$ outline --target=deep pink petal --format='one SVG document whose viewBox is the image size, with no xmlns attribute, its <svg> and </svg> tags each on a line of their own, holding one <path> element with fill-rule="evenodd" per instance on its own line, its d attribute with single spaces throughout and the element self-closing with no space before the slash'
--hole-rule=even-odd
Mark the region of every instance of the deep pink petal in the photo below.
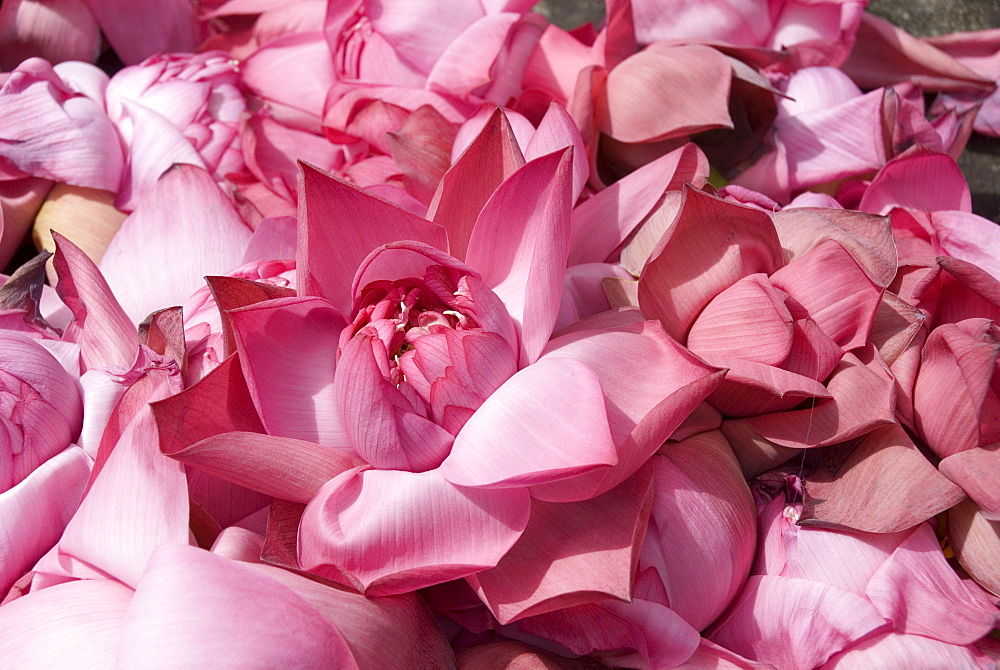
<svg viewBox="0 0 1000 670">
<path fill-rule="evenodd" d="M 971 211 L 971 197 L 968 185 L 954 159 L 944 153 L 936 153 L 918 146 L 893 159 L 881 169 L 865 192 L 858 206 L 859 210 L 876 214 L 886 214 L 894 207 L 903 207 L 927 211 L 950 210 Z"/>
<path fill-rule="evenodd" d="M 332 446 L 344 446 L 346 437 L 340 418 L 335 408 L 334 375 L 336 364 L 336 337 L 347 324 L 337 308 L 321 298 L 289 298 L 264 302 L 231 312 L 241 362 L 254 403 L 269 434 L 295 438 Z"/>
<path fill-rule="evenodd" d="M 138 209 L 123 224 L 103 256 L 100 267 L 129 317 L 137 324 L 156 309 L 184 303 L 190 295 L 203 285 L 204 276 L 223 274 L 241 264 L 251 233 L 228 198 L 204 170 L 188 165 L 180 165 L 166 173 L 143 199 Z M 171 263 L 135 263 L 136 258 L 157 255 L 165 250 L 171 254 Z"/>
<path fill-rule="evenodd" d="M 184 0 L 167 0 L 151 6 L 133 3 L 126 0 L 85 0 L 96 18 L 106 38 L 120 58 L 127 64 L 134 64 L 153 54 L 173 52 L 194 52 L 204 37 L 203 29 L 198 20 L 195 8 Z M 149 26 L 158 26 L 156 31 L 145 30 Z"/>
<path fill-rule="evenodd" d="M 632 595 L 631 583 L 652 500 L 652 468 L 646 468 L 610 491 L 590 500 L 573 503 L 549 503 L 533 499 L 530 520 L 521 538 L 495 567 L 466 578 L 501 623 L 558 609 L 613 598 L 628 602 Z"/>
<path fill-rule="evenodd" d="M 758 272 L 770 275 L 784 264 L 783 253 L 775 230 L 769 216 L 757 209 L 732 204 L 690 188 L 686 188 L 679 215 L 675 224 L 661 241 L 643 270 L 639 284 L 639 305 L 647 315 L 660 320 L 668 334 L 681 342 L 685 341 L 688 329 L 702 309 L 720 292 L 744 276 Z M 687 259 L 684 263 L 676 263 L 677 258 Z"/>
<path fill-rule="evenodd" d="M 498 187 L 481 212 L 470 239 L 467 262 L 482 274 L 483 281 L 503 300 L 520 329 L 520 365 L 526 365 L 535 361 L 551 335 L 557 316 L 562 293 L 562 281 L 569 251 L 572 178 L 572 151 L 568 149 L 563 152 L 550 154 L 527 164 Z"/>
<path fill-rule="evenodd" d="M 326 576 L 372 596 L 402 593 L 464 576 L 496 565 L 521 534 L 528 521 L 530 502 L 526 489 L 482 490 L 453 486 L 435 470 L 419 473 L 389 470 L 354 470 L 341 474 L 326 484 L 305 509 L 299 535 L 299 562 L 304 569 Z"/>
<path fill-rule="evenodd" d="M 378 246 L 400 240 L 415 240 L 443 250 L 447 245 L 445 230 L 441 227 L 404 211 L 349 184 L 303 164 L 299 198 L 300 206 L 297 261 L 299 295 L 325 296 L 346 314 L 351 307 L 351 283 L 358 265 Z"/>
</svg>

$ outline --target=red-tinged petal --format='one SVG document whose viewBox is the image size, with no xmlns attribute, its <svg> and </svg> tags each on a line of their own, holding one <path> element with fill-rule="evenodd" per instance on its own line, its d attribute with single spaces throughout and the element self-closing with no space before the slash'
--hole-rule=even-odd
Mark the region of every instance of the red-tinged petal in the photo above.
<svg viewBox="0 0 1000 670">
<path fill-rule="evenodd" d="M 953 454 L 943 459 L 939 465 L 941 473 L 961 487 L 980 508 L 984 516 L 991 521 L 1000 521 L 1000 496 L 995 485 L 1000 479 L 1000 443 L 981 448 L 976 448 Z"/>
<path fill-rule="evenodd" d="M 789 294 L 788 306 L 795 318 L 810 318 L 845 351 L 865 345 L 881 296 L 882 288 L 874 282 L 848 251 L 836 241 L 827 241 L 772 275 L 772 283 Z"/>
<path fill-rule="evenodd" d="M 792 317 L 784 303 L 785 293 L 774 288 L 764 274 L 753 274 L 741 279 L 715 297 L 702 311 L 688 333 L 687 347 L 712 364 L 720 357 L 737 358 L 771 366 L 778 365 L 787 358 L 792 348 L 794 327 Z"/>
<path fill-rule="evenodd" d="M 467 579 L 501 624 L 542 613 L 610 598 L 627 601 L 632 597 L 632 580 L 652 501 L 652 467 L 647 467 L 607 493 L 592 499 L 575 503 L 549 503 L 533 499 L 529 523 L 519 540 L 495 567 L 472 575 Z"/>
<path fill-rule="evenodd" d="M 719 293 L 743 277 L 758 272 L 770 275 L 784 264 L 782 249 L 770 217 L 758 209 L 732 204 L 694 189 L 685 187 L 681 210 L 674 225 L 662 239 L 643 269 L 639 284 L 639 305 L 648 316 L 659 319 L 669 335 L 683 343 L 690 326 L 704 307 Z M 676 263 L 677 258 L 685 258 L 685 263 Z"/>
<path fill-rule="evenodd" d="M 151 312 L 160 308 L 184 303 L 190 295 L 202 286 L 206 275 L 223 274 L 241 264 L 251 233 L 228 198 L 205 171 L 194 166 L 180 165 L 166 173 L 143 199 L 138 209 L 124 222 L 103 256 L 100 267 L 126 313 L 135 323 L 139 323 Z M 170 253 L 171 263 L 136 263 L 135 258 L 155 256 L 165 251 Z"/>
<path fill-rule="evenodd" d="M 595 659 L 584 657 L 573 659 L 561 657 L 523 643 L 510 640 L 505 641 L 480 644 L 460 652 L 457 656 L 458 670 L 603 670 L 606 666 Z"/>
<path fill-rule="evenodd" d="M 622 142 L 644 142 L 687 135 L 712 128 L 732 128 L 728 107 L 732 73 L 728 60 L 715 49 L 701 45 L 658 45 L 652 46 L 620 63 L 609 72 L 603 93 L 596 102 L 595 114 L 599 130 Z M 676 91 L 686 91 L 690 94 L 679 100 Z"/>
<path fill-rule="evenodd" d="M 577 126 L 565 108 L 552 101 L 524 150 L 525 159 L 530 161 L 550 153 L 569 147 L 573 147 L 573 189 L 572 201 L 576 202 L 583 190 L 589 176 L 589 166 L 586 149 Z M 574 264 L 571 259 L 570 264 Z"/>
<path fill-rule="evenodd" d="M 303 163 L 299 196 L 300 208 L 297 257 L 298 289 L 300 296 L 325 296 L 346 314 L 351 308 L 351 284 L 357 267 L 376 247 L 400 240 L 413 240 L 441 249 L 447 248 L 446 232 L 442 227 L 413 215 L 348 183 L 331 176 Z"/>
<path fill-rule="evenodd" d="M 483 280 L 503 301 L 520 329 L 520 366 L 527 365 L 535 361 L 551 335 L 558 313 L 569 247 L 572 179 L 572 150 L 568 149 L 560 153 L 553 153 L 528 163 L 497 188 L 479 215 L 469 243 L 467 262 L 481 273 Z"/>
<path fill-rule="evenodd" d="M 657 603 L 636 599 L 629 603 L 607 600 L 601 603 L 567 608 L 519 621 L 516 625 L 520 631 L 555 641 L 575 654 L 590 655 L 600 659 L 612 667 L 633 666 L 656 668 L 671 668 L 680 666 L 697 650 L 700 638 L 695 630 L 670 609 Z"/>
<path fill-rule="evenodd" d="M 708 634 L 710 640 L 745 657 L 772 664 L 777 670 L 795 670 L 799 668 L 814 668 L 845 648 L 877 631 L 885 630 L 890 624 L 884 620 L 870 603 L 858 595 L 826 584 L 800 579 L 765 575 L 751 577 L 736 603 Z"/>
<path fill-rule="evenodd" d="M 804 510 L 799 524 L 837 529 L 847 528 L 876 533 L 891 533 L 909 528 L 946 510 L 963 499 L 964 493 L 936 470 L 897 423 L 875 429 L 859 443 L 835 473 L 821 468 L 804 480 Z"/>
<path fill-rule="evenodd" d="M 456 135 L 456 128 L 430 105 L 423 105 L 409 115 L 398 130 L 389 134 L 387 140 L 393 161 L 403 173 L 404 185 L 407 190 L 423 203 L 429 205 L 440 182 L 451 165 L 451 151 Z"/>
<path fill-rule="evenodd" d="M 790 251 L 792 260 L 805 255 L 827 240 L 835 240 L 847 250 L 878 286 L 886 287 L 896 274 L 897 256 L 889 219 L 853 211 L 814 207 L 785 208 L 774 214 L 774 222 L 782 247 Z"/>
<path fill-rule="evenodd" d="M 268 301 L 232 311 L 231 315 L 244 374 L 253 400 L 264 426 L 269 434 L 305 440 L 331 446 L 346 446 L 344 429 L 335 407 L 336 336 L 347 325 L 339 309 L 320 298 L 288 298 Z"/>
<path fill-rule="evenodd" d="M 184 0 L 168 0 L 149 6 L 122 0 L 85 0 L 89 6 L 109 43 L 125 64 L 134 64 L 153 54 L 175 52 L 194 52 L 204 37 L 203 29 L 198 21 L 195 8 Z M 157 31 L 148 30 L 148 26 L 157 26 Z"/>
<path fill-rule="evenodd" d="M 955 160 L 946 154 L 933 152 L 921 147 L 916 147 L 893 159 L 880 170 L 864 193 L 858 206 L 859 210 L 876 214 L 886 214 L 895 206 L 927 211 L 950 210 L 971 211 L 971 197 L 968 185 Z"/>
<path fill-rule="evenodd" d="M 505 181 L 524 165 L 525 161 L 508 120 L 502 109 L 497 108 L 490 117 L 480 133 L 442 178 L 428 210 L 428 218 L 443 226 L 447 230 L 449 254 L 460 260 L 465 260 L 474 227 L 482 209 L 499 185 Z"/>
<path fill-rule="evenodd" d="M 931 90 L 954 90 L 971 86 L 982 87 L 990 83 L 956 60 L 928 42 L 911 35 L 882 18 L 865 11 L 859 26 L 854 48 L 849 59 L 844 65 L 844 69 L 858 85 L 864 88 L 876 88 L 908 80 Z"/>
<path fill-rule="evenodd" d="M 323 617 L 341 632 L 360 668 L 385 668 L 406 667 L 423 670 L 454 669 L 454 656 L 450 646 L 422 600 L 417 594 L 409 593 L 386 597 L 372 598 L 327 586 L 280 568 L 262 564 L 256 564 L 249 567 L 281 583 L 303 598 Z M 392 644 L 385 644 L 391 638 Z"/>
<path fill-rule="evenodd" d="M 916 426 L 927 445 L 943 458 L 965 450 L 992 443 L 1000 438 L 994 416 L 996 409 L 996 374 L 997 360 L 1000 355 L 1000 334 L 993 323 L 985 319 L 969 319 L 956 324 L 945 324 L 933 329 L 922 349 L 920 368 L 913 391 L 913 404 Z"/>
<path fill-rule="evenodd" d="M 827 382 L 826 387 L 832 398 L 818 401 L 814 407 L 788 412 L 757 416 L 748 420 L 749 424 L 765 438 L 779 445 L 795 448 L 805 448 L 835 444 L 860 436 L 883 424 L 894 422 L 895 390 L 893 378 L 887 367 L 870 347 L 859 352 L 864 360 L 851 353 L 846 354 Z"/>
<path fill-rule="evenodd" d="M 994 522 L 987 519 L 972 501 L 966 500 L 950 509 L 948 515 L 949 536 L 959 562 L 966 571 L 982 586 L 996 596 L 1000 596 L 1000 537 L 1000 522 Z"/>
<path fill-rule="evenodd" d="M 605 261 L 633 230 L 657 208 L 666 193 L 680 189 L 685 182 L 700 186 L 708 179 L 708 160 L 697 146 L 689 143 L 664 155 L 632 172 L 586 200 L 573 210 L 570 264 Z M 642 265 L 633 269 L 638 272 Z"/>
<path fill-rule="evenodd" d="M 863 640 L 846 651 L 833 657 L 818 670 L 868 670 L 875 667 L 888 668 L 906 668 L 910 670 L 938 670 L 942 668 L 961 668 L 971 670 L 985 670 L 995 667 L 995 663 L 984 654 L 969 646 L 955 645 L 928 637 L 895 633 L 888 633 Z"/>
<path fill-rule="evenodd" d="M 771 412 L 783 412 L 794 407 L 807 398 L 830 398 L 831 394 L 823 384 L 809 377 L 772 366 L 736 358 L 717 356 L 714 360 L 716 365 L 727 368 L 726 376 L 719 388 L 708 399 L 719 411 L 728 416 L 749 416 Z"/>
<path fill-rule="evenodd" d="M 617 454 L 608 423 L 608 412 L 598 375 L 585 365 L 570 358 L 553 358 L 539 361 L 517 373 L 487 399 L 466 423 L 456 438 L 450 454 L 441 465 L 440 474 L 455 485 L 500 488 L 540 484 L 565 478 L 617 463 Z"/>
<path fill-rule="evenodd" d="M 419 473 L 390 470 L 356 470 L 343 473 L 327 483 L 305 509 L 299 535 L 299 560 L 301 568 L 346 584 L 371 596 L 401 593 L 458 578 L 495 566 L 526 528 L 531 504 L 526 489 L 482 490 L 453 486 L 435 470 Z"/>
<path fill-rule="evenodd" d="M 69 520 L 75 512 L 90 474 L 91 460 L 79 447 L 71 447 L 41 465 L 18 485 L 0 494 L 0 558 L 0 593 L 6 594 L 13 584 L 47 551 L 55 544 Z"/>
<path fill-rule="evenodd" d="M 151 552 L 162 543 L 187 544 L 189 515 L 188 492 L 183 466 L 159 452 L 152 413 L 146 405 L 128 425 L 93 482 L 78 511 L 69 523 L 58 546 L 60 552 L 81 560 L 131 586 L 137 586 Z M 149 392 L 148 401 L 160 400 L 171 392 L 169 377 L 163 376 Z M 146 374 L 151 375 L 163 372 L 155 370 Z"/>
<path fill-rule="evenodd" d="M 318 615 L 306 600 L 287 587 L 249 567 L 196 548 L 166 545 L 155 552 L 130 604 L 122 630 L 122 640 L 117 661 L 121 667 L 166 668 L 191 667 L 206 663 L 210 665 L 266 669 L 278 667 L 328 667 L 359 668 L 339 629 Z"/>
<path fill-rule="evenodd" d="M 654 601 L 653 592 L 646 593 L 643 581 L 652 578 L 662 585 L 665 598 L 662 602 L 697 629 L 702 630 L 722 613 L 736 595 L 747 577 L 753 557 L 756 537 L 753 501 L 736 459 L 722 433 L 715 431 L 695 436 L 679 443 L 664 445 L 654 458 L 654 497 L 649 529 L 639 561 L 639 572 L 652 571 L 636 582 L 636 597 Z"/>
<path fill-rule="evenodd" d="M 365 464 L 358 457 L 351 453 L 291 438 L 252 433 L 230 432 L 206 438 L 182 450 L 167 454 L 186 464 L 203 470 L 223 479 L 267 495 L 295 502 L 307 503 L 327 481 L 344 471 Z"/>
<path fill-rule="evenodd" d="M 44 667 L 56 670 L 84 670 L 92 668 L 111 668 L 115 666 L 123 622 L 133 594 L 132 589 L 111 580 L 93 579 L 73 581 L 32 592 L 0 608 L 0 653 L 10 667 Z"/>
<path fill-rule="evenodd" d="M 115 298 L 107 282 L 93 262 L 78 248 L 58 233 L 53 233 L 57 246 L 53 261 L 59 280 L 57 291 L 61 299 L 73 313 L 75 325 L 83 331 L 80 339 L 82 359 L 87 368 L 115 366 L 127 369 L 131 367 L 136 358 L 138 343 L 137 329 Z"/>
</svg>

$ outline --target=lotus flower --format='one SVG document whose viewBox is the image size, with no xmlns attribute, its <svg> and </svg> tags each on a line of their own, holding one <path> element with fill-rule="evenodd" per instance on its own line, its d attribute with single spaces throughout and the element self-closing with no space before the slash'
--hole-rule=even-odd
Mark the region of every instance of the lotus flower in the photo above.
<svg viewBox="0 0 1000 670">
<path fill-rule="evenodd" d="M 607 572 L 606 591 L 627 598 L 649 482 L 623 486 L 718 380 L 718 373 L 689 355 L 633 310 L 589 317 L 552 336 L 561 301 L 571 237 L 572 164 L 566 151 L 539 157 L 507 175 L 495 190 L 465 188 L 466 207 L 483 197 L 474 221 L 443 196 L 438 211 L 443 225 L 419 219 L 313 169 L 304 170 L 297 265 L 299 297 L 264 300 L 228 312 L 237 354 L 184 394 L 156 404 L 162 449 L 185 462 L 274 496 L 269 552 L 299 567 L 373 595 L 403 592 L 478 573 L 473 586 L 503 621 L 599 597 L 556 558 L 572 554 L 577 562 Z M 221 417 L 216 436 L 191 435 L 184 419 L 186 408 L 229 393 L 232 417 Z M 616 560 L 604 569 L 605 555 L 588 542 L 553 542 L 551 528 L 566 518 L 582 525 L 603 548 L 612 537 Z M 495 141 L 494 155 L 516 150 L 516 144 L 486 131 L 452 169 L 461 175 Z M 538 587 L 528 594 L 518 586 L 524 561 L 500 562 L 507 553 L 527 556 Z M 619 512 L 589 501 L 603 495 L 616 498 Z M 642 395 L 634 393 L 637 378 L 650 384 Z"/>
<path fill-rule="evenodd" d="M 750 581 L 729 612 L 707 632 L 711 640 L 731 650 L 779 668 L 932 667 L 993 667 L 993 662 L 973 645 L 997 623 L 998 609 L 978 587 L 961 579 L 948 565 L 930 523 L 922 523 L 907 531 L 885 534 L 851 533 L 796 526 L 802 507 L 778 496 L 760 511 L 760 549 Z"/>
</svg>

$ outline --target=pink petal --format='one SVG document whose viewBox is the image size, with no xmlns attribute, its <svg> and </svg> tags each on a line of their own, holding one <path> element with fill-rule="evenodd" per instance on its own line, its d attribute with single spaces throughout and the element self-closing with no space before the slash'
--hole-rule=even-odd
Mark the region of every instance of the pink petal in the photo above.
<svg viewBox="0 0 1000 670">
<path fill-rule="evenodd" d="M 960 564 L 977 582 L 996 596 L 1000 595 L 1000 531 L 1000 522 L 994 522 L 987 519 L 972 501 L 966 500 L 949 510 L 948 518 L 949 536 Z"/>
<path fill-rule="evenodd" d="M 513 27 L 520 17 L 517 13 L 505 12 L 496 14 L 487 14 L 468 25 L 455 39 L 444 43 L 446 47 L 428 72 L 426 85 L 429 89 L 459 97 L 466 97 L 475 90 L 493 79 L 493 66 Z"/>
<path fill-rule="evenodd" d="M 467 262 L 482 273 L 483 280 L 503 301 L 520 329 L 520 365 L 526 365 L 535 361 L 551 335 L 558 313 L 569 247 L 572 176 L 571 149 L 560 153 L 553 153 L 527 164 L 498 187 L 479 215 L 469 243 Z"/>
<path fill-rule="evenodd" d="M 243 79 L 252 90 L 266 100 L 277 103 L 281 107 L 289 107 L 289 112 L 277 111 L 276 116 L 289 113 L 290 126 L 316 131 L 323 116 L 327 93 L 335 79 L 329 46 L 319 31 L 286 34 L 270 42 L 256 51 L 240 65 Z"/>
<path fill-rule="evenodd" d="M 319 615 L 306 600 L 290 589 L 245 565 L 190 547 L 165 545 L 155 552 L 130 604 L 122 631 L 122 640 L 117 661 L 124 667 L 171 668 L 196 666 L 203 663 L 254 668 L 302 666 L 358 668 L 353 654 L 337 628 Z"/>
<path fill-rule="evenodd" d="M 349 313 L 351 305 L 351 283 L 358 265 L 376 248 L 383 244 L 400 240 L 414 240 L 441 249 L 447 246 L 445 229 L 404 211 L 349 184 L 307 165 L 303 165 L 299 197 L 300 207 L 297 262 L 299 295 L 325 296 L 345 313 Z"/>
<path fill-rule="evenodd" d="M 268 434 L 294 438 L 331 446 L 346 446 L 346 436 L 335 406 L 336 336 L 347 324 L 338 309 L 322 298 L 287 298 L 272 300 L 235 310 L 231 314 L 241 361 L 251 395 Z"/>
<path fill-rule="evenodd" d="M 617 455 L 608 424 L 604 397 L 598 376 L 585 365 L 568 358 L 556 358 L 539 361 L 517 373 L 490 396 L 467 422 L 455 440 L 451 453 L 441 466 L 440 474 L 455 485 L 502 488 L 546 483 L 617 463 Z"/>
<path fill-rule="evenodd" d="M 430 204 L 438 185 L 451 165 L 450 155 L 456 132 L 455 127 L 431 106 L 425 105 L 410 113 L 398 130 L 389 134 L 387 140 L 393 160 L 403 174 L 405 188 L 423 203 Z"/>
<path fill-rule="evenodd" d="M 770 217 L 757 209 L 732 204 L 691 188 L 685 188 L 681 209 L 675 224 L 657 246 L 643 270 L 639 284 L 640 306 L 647 315 L 660 320 L 668 334 L 683 343 L 690 326 L 700 312 L 717 294 L 746 275 L 761 272 L 769 275 L 783 265 L 783 254 Z M 688 259 L 682 264 L 675 263 L 676 258 Z"/>
<path fill-rule="evenodd" d="M 859 351 L 864 360 L 851 353 L 846 354 L 827 382 L 827 389 L 833 397 L 810 408 L 776 414 L 762 415 L 748 419 L 748 423 L 764 437 L 772 442 L 787 447 L 804 448 L 834 444 L 858 437 L 881 425 L 893 422 L 895 401 L 893 379 L 887 367 L 871 349 Z"/>
<path fill-rule="evenodd" d="M 878 214 L 888 213 L 892 207 L 905 207 L 920 210 L 950 210 L 971 211 L 971 198 L 968 185 L 954 159 L 944 153 L 936 153 L 921 147 L 915 147 L 890 161 L 879 171 L 862 197 L 857 209 L 863 211 Z"/>
<path fill-rule="evenodd" d="M 434 11 L 441 8 L 435 3 L 425 0 L 405 2 L 398 0 L 386 0 L 380 11 L 370 16 L 374 29 L 389 41 L 400 56 L 424 72 L 429 72 L 447 45 L 457 38 L 470 25 L 484 14 L 480 4 L 468 6 L 463 3 L 449 3 L 446 12 L 437 15 Z M 425 17 L 435 15 L 437 20 L 428 22 Z"/>
<path fill-rule="evenodd" d="M 125 64 L 134 64 L 153 54 L 173 52 L 194 52 L 203 38 L 203 33 L 193 7 L 184 0 L 169 0 L 150 6 L 130 2 L 126 0 L 85 0 L 96 18 L 106 38 Z M 145 30 L 149 26 L 158 26 L 156 31 Z"/>
<path fill-rule="evenodd" d="M 970 647 L 950 644 L 928 637 L 895 633 L 888 633 L 863 640 L 846 651 L 831 658 L 820 670 L 867 670 L 874 667 L 903 667 L 913 670 L 936 670 L 940 668 L 978 668 L 983 669 L 993 667 L 985 655 Z"/>
<path fill-rule="evenodd" d="M 950 508 L 963 498 L 963 492 L 938 472 L 916 447 L 897 423 L 876 429 L 864 438 L 835 472 L 821 468 L 804 481 L 805 502 L 800 524 L 837 529 L 847 528 L 876 533 L 895 532 L 909 528 Z"/>
<path fill-rule="evenodd" d="M 1000 617 L 996 608 L 983 592 L 967 586 L 947 563 L 933 530 L 929 524 L 921 524 L 902 542 L 874 575 L 866 588 L 867 597 L 885 618 L 892 620 L 897 632 L 926 636 L 954 644 L 969 644 L 989 633 Z"/>
<path fill-rule="evenodd" d="M 835 241 L 827 241 L 775 273 L 771 278 L 772 283 L 789 294 L 788 306 L 796 318 L 810 318 L 845 351 L 865 345 L 881 296 L 881 287 L 874 283 L 847 250 Z"/>
<path fill-rule="evenodd" d="M 112 580 L 95 579 L 68 582 L 33 592 L 0 608 L 0 650 L 5 662 L 18 667 L 44 666 L 50 668 L 87 668 L 114 667 L 124 619 L 133 595 L 132 589 Z"/>
<path fill-rule="evenodd" d="M 528 525 L 519 540 L 495 567 L 466 578 L 502 624 L 524 617 L 610 598 L 628 601 L 632 594 L 631 583 L 652 500 L 652 468 L 645 468 L 612 490 L 590 500 L 574 503 L 548 503 L 534 499 Z"/>
<path fill-rule="evenodd" d="M 586 149 L 579 131 L 572 118 L 562 106 L 551 101 L 545 114 L 524 150 L 525 160 L 530 161 L 547 154 L 573 146 L 573 202 L 577 201 L 581 194 L 589 176 L 589 167 Z"/>
<path fill-rule="evenodd" d="M 69 520 L 75 512 L 90 474 L 91 459 L 78 447 L 70 447 L 41 465 L 18 485 L 0 494 L 0 535 L 6 539 L 0 546 L 0 593 L 6 594 L 13 584 L 47 551 L 56 543 Z"/>
<path fill-rule="evenodd" d="M 751 577 L 735 605 L 709 632 L 709 639 L 745 657 L 769 663 L 779 670 L 791 670 L 816 667 L 855 642 L 889 626 L 870 603 L 858 595 L 829 585 L 800 579 L 765 575 Z"/>
<path fill-rule="evenodd" d="M 717 356 L 715 360 L 716 365 L 728 368 L 725 379 L 709 400 L 716 409 L 729 416 L 749 416 L 771 412 L 783 412 L 791 409 L 807 398 L 828 398 L 832 396 L 823 384 L 810 377 L 777 367 L 736 358 Z"/>
<path fill-rule="evenodd" d="M 723 612 L 741 589 L 750 569 L 756 541 L 755 516 L 752 499 L 732 450 L 720 432 L 714 431 L 701 434 L 679 443 L 667 443 L 654 458 L 654 498 L 650 526 L 639 562 L 640 577 L 636 585 L 636 597 L 653 600 L 652 593 L 644 593 L 644 579 L 654 579 L 663 586 L 666 604 L 696 629 L 704 629 Z"/>
<path fill-rule="evenodd" d="M 571 660 L 514 640 L 503 641 L 483 643 L 464 650 L 457 655 L 458 670 L 518 670 L 522 669 L 541 670 L 600 670 L 606 666 L 595 659 L 583 658 Z"/>
<path fill-rule="evenodd" d="M 80 339 L 83 361 L 88 368 L 115 366 L 127 369 L 132 367 L 138 347 L 137 330 L 116 299 L 103 276 L 91 260 L 78 248 L 58 233 L 52 233 L 58 246 L 53 261 L 59 280 L 57 289 L 62 300 L 73 312 L 76 326 L 83 330 Z"/>
<path fill-rule="evenodd" d="M 976 448 L 952 454 L 941 461 L 939 465 L 941 473 L 961 487 L 980 508 L 985 517 L 993 521 L 1000 521 L 1000 499 L 994 483 L 1000 480 L 1000 443 L 981 448 Z"/>
<path fill-rule="evenodd" d="M 33 56 L 39 56 L 54 64 L 67 61 L 94 62 L 99 54 L 101 38 L 97 23 L 85 4 L 80 0 L 61 0 L 43 3 L 36 0 L 16 0 L 6 3 L 0 14 L 0 45 L 4 54 L 0 61 L 0 71 L 12 71 L 22 61 Z"/>
<path fill-rule="evenodd" d="M 637 169 L 581 203 L 573 209 L 570 264 L 605 261 L 642 221 L 660 206 L 661 199 L 670 191 L 679 190 L 684 183 L 693 183 L 697 186 L 707 180 L 708 167 L 706 158 L 696 145 L 689 143 Z"/>
<path fill-rule="evenodd" d="M 644 142 L 687 135 L 711 128 L 733 127 L 728 111 L 728 101 L 732 75 L 730 65 L 723 55 L 710 47 L 699 45 L 655 45 L 621 62 L 609 72 L 605 88 L 596 103 L 595 118 L 602 132 L 622 142 Z M 676 91 L 686 91 L 690 94 L 679 100 Z"/>
<path fill-rule="evenodd" d="M 374 596 L 401 593 L 458 578 L 494 566 L 516 541 L 527 524 L 531 504 L 526 489 L 484 490 L 457 487 L 444 480 L 436 470 L 420 473 L 390 470 L 354 470 L 343 473 L 327 483 L 305 509 L 299 536 L 299 562 L 303 568 Z"/>
<path fill-rule="evenodd" d="M 168 171 L 143 199 L 138 209 L 126 220 L 108 247 L 101 261 L 101 269 L 129 317 L 137 323 L 158 308 L 181 304 L 202 285 L 204 275 L 223 274 L 241 263 L 251 232 L 231 203 L 205 171 L 193 166 L 181 165 Z M 170 254 L 171 264 L 152 263 L 136 264 L 135 259 L 165 252 Z"/>
</svg>

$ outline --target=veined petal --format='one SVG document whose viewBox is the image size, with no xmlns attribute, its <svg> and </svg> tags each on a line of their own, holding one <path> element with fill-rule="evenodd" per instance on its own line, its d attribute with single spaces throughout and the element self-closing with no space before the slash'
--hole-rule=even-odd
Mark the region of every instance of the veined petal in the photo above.
<svg viewBox="0 0 1000 670">
<path fill-rule="evenodd" d="M 961 487 L 980 508 L 985 516 L 992 521 L 1000 521 L 1000 496 L 993 484 L 1000 479 L 1000 443 L 980 448 L 975 448 L 952 454 L 941 461 L 939 465 L 941 473 Z"/>
<path fill-rule="evenodd" d="M 983 670 L 996 664 L 984 654 L 970 646 L 956 645 L 920 635 L 907 635 L 893 632 L 875 636 L 864 640 L 842 653 L 835 655 L 819 670 L 867 670 L 873 667 L 903 667 L 913 670 L 937 670 L 941 668 L 967 668 L 971 670 Z"/>
<path fill-rule="evenodd" d="M 457 487 L 443 479 L 437 469 L 421 473 L 390 470 L 354 470 L 343 473 L 327 483 L 305 509 L 299 534 L 299 562 L 302 568 L 348 585 L 371 596 L 402 593 L 465 576 L 496 565 L 525 529 L 531 508 L 526 489 L 486 490 Z"/>
</svg>

